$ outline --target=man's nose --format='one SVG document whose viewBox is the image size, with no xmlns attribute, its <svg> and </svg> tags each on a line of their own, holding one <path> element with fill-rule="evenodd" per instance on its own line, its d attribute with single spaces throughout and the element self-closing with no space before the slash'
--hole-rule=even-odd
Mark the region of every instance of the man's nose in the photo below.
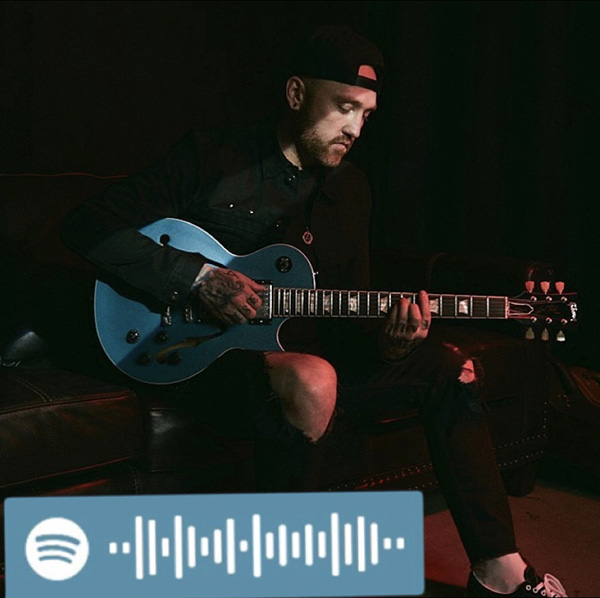
<svg viewBox="0 0 600 598">
<path fill-rule="evenodd" d="M 355 139 L 359 138 L 362 129 L 363 123 L 362 116 L 357 112 L 347 121 L 343 129 L 343 133 Z"/>
</svg>

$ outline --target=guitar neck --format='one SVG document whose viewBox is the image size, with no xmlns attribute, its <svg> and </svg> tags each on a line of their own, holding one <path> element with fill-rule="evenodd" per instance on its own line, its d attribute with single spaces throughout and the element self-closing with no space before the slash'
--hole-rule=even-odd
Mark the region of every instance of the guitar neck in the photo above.
<svg viewBox="0 0 600 598">
<path fill-rule="evenodd" d="M 381 318 L 386 317 L 392 306 L 402 298 L 416 303 L 418 295 L 413 293 L 370 291 L 334 290 L 291 288 L 273 288 L 271 294 L 271 309 L 273 317 L 300 317 Z M 429 300 L 432 317 L 454 319 L 464 318 L 473 319 L 509 319 L 509 304 L 508 297 L 441 294 L 429 294 Z"/>
</svg>

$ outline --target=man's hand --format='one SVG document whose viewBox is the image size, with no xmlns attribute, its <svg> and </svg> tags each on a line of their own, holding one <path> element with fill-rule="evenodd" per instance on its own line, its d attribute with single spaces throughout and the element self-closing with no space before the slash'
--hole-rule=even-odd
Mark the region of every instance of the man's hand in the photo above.
<svg viewBox="0 0 600 598">
<path fill-rule="evenodd" d="M 424 291 L 419 291 L 417 303 L 411 303 L 407 298 L 402 298 L 398 303 L 394 304 L 380 333 L 379 342 L 381 355 L 385 360 L 394 361 L 400 360 L 410 353 L 415 347 L 427 337 L 431 321 L 431 314 L 428 294 Z"/>
<path fill-rule="evenodd" d="M 257 293 L 264 290 L 264 286 L 255 282 L 243 274 L 233 270 L 215 267 L 207 270 L 200 280 L 196 288 L 197 295 L 203 307 L 214 317 L 227 324 L 244 323 L 255 317 L 262 302 Z"/>
</svg>

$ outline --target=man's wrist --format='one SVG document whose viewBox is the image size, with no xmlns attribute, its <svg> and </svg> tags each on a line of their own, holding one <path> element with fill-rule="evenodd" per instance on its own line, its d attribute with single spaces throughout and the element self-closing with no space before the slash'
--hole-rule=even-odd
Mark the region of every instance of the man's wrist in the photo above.
<svg viewBox="0 0 600 598">
<path fill-rule="evenodd" d="M 197 275 L 192 285 L 191 290 L 192 292 L 198 289 L 198 288 L 206 279 L 207 275 L 214 269 L 219 267 L 209 263 L 205 263 L 200 270 Z"/>
<path fill-rule="evenodd" d="M 383 361 L 391 363 L 403 360 L 405 358 L 414 351 L 420 342 L 421 339 L 414 339 L 410 340 L 406 339 L 391 339 L 388 337 L 382 335 L 380 338 L 379 347 L 380 356 Z"/>
</svg>

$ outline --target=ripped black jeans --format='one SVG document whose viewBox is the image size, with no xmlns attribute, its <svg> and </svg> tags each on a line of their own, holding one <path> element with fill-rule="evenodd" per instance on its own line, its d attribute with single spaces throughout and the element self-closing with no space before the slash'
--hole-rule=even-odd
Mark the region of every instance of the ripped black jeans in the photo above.
<svg viewBox="0 0 600 598">
<path fill-rule="evenodd" d="M 483 373 L 475 360 L 476 381 L 468 383 L 459 381 L 466 358 L 457 348 L 428 338 L 424 343 L 403 361 L 384 365 L 370 372 L 362 379 L 353 372 L 342 380 L 339 403 L 350 417 L 370 417 L 402 405 L 418 407 L 421 414 L 433 466 L 440 487 L 456 525 L 468 557 L 472 564 L 517 551 L 513 523 L 505 488 L 498 469 L 479 391 L 479 384 Z"/>
<path fill-rule="evenodd" d="M 346 419 L 372 418 L 374 414 L 403 406 L 420 408 L 435 474 L 472 564 L 516 551 L 514 530 L 506 492 L 499 473 L 478 389 L 481 372 L 476 370 L 478 381 L 468 383 L 459 381 L 466 358 L 456 349 L 433 339 L 427 339 L 402 362 L 387 364 L 369 362 L 364 368 L 338 369 L 339 381 L 338 407 Z M 226 354 L 205 372 L 180 386 L 177 396 L 182 405 L 224 433 L 255 439 L 257 448 L 256 469 L 257 491 L 299 491 L 307 489 L 306 469 L 312 459 L 341 433 L 335 419 L 325 442 L 309 443 L 301 433 L 285 421 L 278 401 L 271 392 L 262 353 L 236 350 Z"/>
</svg>

